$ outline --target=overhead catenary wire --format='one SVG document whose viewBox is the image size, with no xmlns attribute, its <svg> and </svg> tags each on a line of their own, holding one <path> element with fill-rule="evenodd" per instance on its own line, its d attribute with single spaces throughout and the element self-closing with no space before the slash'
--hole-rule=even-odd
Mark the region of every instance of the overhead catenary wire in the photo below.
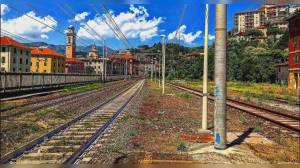
<svg viewBox="0 0 300 168">
<path fill-rule="evenodd" d="M 102 20 L 103 21 L 105 22 L 108 27 L 112 30 L 116 37 L 117 38 L 122 42 L 123 42 L 125 46 L 127 46 L 126 43 L 122 40 L 122 36 L 121 38 L 120 36 L 112 26 L 110 23 L 108 23 L 105 17 L 101 15 L 99 11 L 92 5 L 91 6 L 93 9 L 99 16 Z"/>
<path fill-rule="evenodd" d="M 65 35 L 65 33 L 63 31 L 56 29 L 53 27 L 35 18 L 20 10 L 12 6 L 9 7 L 19 13 L 23 14 L 29 18 L 31 18 L 31 19 L 36 21 L 37 22 L 38 22 L 43 25 L 63 35 L 64 37 Z M 87 46 L 88 42 L 84 40 L 80 38 L 76 35 L 74 35 L 78 38 L 77 39 L 81 40 L 81 41 L 77 41 L 85 46 Z M 86 42 L 80 42 L 83 41 L 84 41 Z M 87 42 L 87 44 L 85 43 Z"/>
<path fill-rule="evenodd" d="M 115 29 L 120 35 L 126 46 L 126 47 L 131 48 L 132 48 L 132 46 L 125 35 L 124 34 L 121 30 L 119 26 L 117 24 L 108 10 L 102 3 L 101 6 L 103 10 L 105 13 L 106 18 L 110 21 L 112 25 Z"/>
<path fill-rule="evenodd" d="M 21 41 L 27 42 L 34 43 L 34 41 L 30 40 L 27 38 L 17 34 L 13 33 L 10 32 L 4 29 L 1 29 L 1 33 L 5 34 L 9 36 L 20 40 Z"/>
</svg>

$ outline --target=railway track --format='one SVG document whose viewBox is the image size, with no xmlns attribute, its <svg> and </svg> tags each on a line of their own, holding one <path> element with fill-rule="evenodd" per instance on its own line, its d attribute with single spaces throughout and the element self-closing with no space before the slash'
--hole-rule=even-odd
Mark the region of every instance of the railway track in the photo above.
<svg viewBox="0 0 300 168">
<path fill-rule="evenodd" d="M 227 104 L 228 106 L 242 111 L 250 114 L 264 119 L 293 131 L 300 132 L 300 117 L 292 114 L 286 113 L 285 113 L 264 107 L 261 107 L 253 104 L 247 103 L 232 99 L 227 99 Z M 168 85 L 175 87 L 175 88 L 183 90 L 198 96 L 203 96 L 203 94 L 199 91 L 195 89 L 190 88 L 171 83 L 168 83 Z M 214 97 L 212 96 L 208 96 L 208 99 L 214 101 Z"/>
<path fill-rule="evenodd" d="M 110 99 L 102 103 L 80 115 L 69 122 L 53 130 L 18 149 L 8 154 L 1 158 L 1 163 L 31 164 L 56 163 L 56 164 L 65 163 L 73 164 L 91 145 L 116 119 L 138 91 L 144 85 L 144 80 L 138 82 L 132 87 L 114 96 Z"/>
<path fill-rule="evenodd" d="M 3 112 L 11 110 L 17 108 L 19 108 L 35 104 L 40 103 L 41 103 L 57 99 L 63 98 L 69 96 L 84 94 L 84 93 L 72 93 L 70 94 L 62 95 L 51 97 L 44 99 L 37 100 L 33 100 L 23 104 L 13 106 L 6 108 L 4 108 L 0 109 L 0 112 Z M 112 84 L 119 83 L 123 81 L 115 81 L 117 82 L 112 82 Z M 91 90 L 93 91 L 84 92 L 86 93 L 90 92 L 94 92 L 96 90 Z M 5 102 L 4 100 L 3 102 Z"/>
<path fill-rule="evenodd" d="M 99 89 L 90 91 L 82 93 L 67 95 L 62 96 L 58 97 L 55 99 L 50 99 L 41 101 L 36 103 L 37 104 L 32 103 L 12 109 L 9 109 L 5 111 L 0 112 L 0 119 L 3 120 L 7 120 L 12 119 L 22 114 L 31 112 L 39 110 L 45 108 L 53 107 L 54 106 L 69 102 L 70 103 L 75 101 L 79 99 L 82 99 L 90 97 L 96 95 L 101 96 L 101 93 L 111 89 L 112 85 L 110 85 Z M 117 86 L 122 87 L 130 83 L 130 82 L 126 81 L 128 82 L 120 82 L 116 84 Z"/>
</svg>

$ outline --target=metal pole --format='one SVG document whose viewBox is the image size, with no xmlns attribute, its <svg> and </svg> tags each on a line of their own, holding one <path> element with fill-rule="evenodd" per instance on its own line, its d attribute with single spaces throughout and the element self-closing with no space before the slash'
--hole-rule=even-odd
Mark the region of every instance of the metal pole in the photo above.
<svg viewBox="0 0 300 168">
<path fill-rule="evenodd" d="M 151 66 L 151 81 L 153 81 L 153 57 L 152 55 Z"/>
<path fill-rule="evenodd" d="M 209 5 L 207 4 L 206 3 L 205 21 L 205 28 L 204 45 L 204 58 L 203 75 L 203 104 L 202 111 L 202 128 L 203 130 L 207 130 L 207 117 L 208 109 L 207 111 L 208 103 L 208 92 L 207 88 L 208 82 L 208 21 Z"/>
<path fill-rule="evenodd" d="M 154 69 L 154 78 L 155 84 L 157 82 L 156 71 L 156 60 L 155 58 Z"/>
<path fill-rule="evenodd" d="M 164 94 L 165 86 L 165 40 L 166 36 L 165 35 L 161 35 L 162 39 L 162 94 Z"/>
<path fill-rule="evenodd" d="M 161 72 L 160 74 L 161 69 L 160 66 L 161 68 L 160 60 L 161 59 L 159 59 L 158 66 L 159 66 L 158 69 L 158 76 L 159 82 L 158 80 L 159 84 L 159 89 L 161 86 L 160 87 L 161 84 Z M 158 54 L 158 59 L 159 57 L 159 56 Z"/>
<path fill-rule="evenodd" d="M 102 62 L 102 70 L 101 74 L 102 78 L 101 79 L 103 83 L 104 81 L 104 61 L 105 47 L 105 42 L 103 39 L 102 50 L 103 50 L 102 53 L 102 59 L 103 57 Z"/>
<path fill-rule="evenodd" d="M 107 78 L 107 64 L 106 66 L 107 62 L 106 60 L 107 56 L 107 49 L 105 45 L 104 46 L 105 51 L 104 54 L 104 58 L 105 56 L 104 61 L 104 79 L 106 82 Z"/>
<path fill-rule="evenodd" d="M 216 24 L 215 31 L 216 35 L 215 46 L 215 82 L 214 93 L 215 97 L 214 126 L 215 141 L 214 145 L 215 149 L 219 149 L 223 150 L 226 149 L 226 145 L 227 141 L 226 136 L 226 98 L 227 94 L 226 89 L 226 53 L 227 49 L 226 45 L 227 35 L 227 24 L 226 26 L 227 20 L 226 18 L 227 14 L 227 8 L 226 4 L 216 4 L 216 17 L 215 15 Z"/>
</svg>

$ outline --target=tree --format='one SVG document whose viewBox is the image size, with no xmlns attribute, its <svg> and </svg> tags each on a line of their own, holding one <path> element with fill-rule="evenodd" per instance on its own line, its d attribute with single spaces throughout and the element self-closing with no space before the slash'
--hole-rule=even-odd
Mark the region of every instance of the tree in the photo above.
<svg viewBox="0 0 300 168">
<path fill-rule="evenodd" d="M 93 67 L 89 66 L 87 66 L 86 69 L 86 73 L 89 74 L 94 74 L 95 73 L 95 69 Z"/>
<path fill-rule="evenodd" d="M 244 34 L 247 36 L 251 38 L 251 39 L 256 38 L 263 36 L 264 36 L 264 34 L 261 30 L 254 28 L 249 30 Z"/>
<path fill-rule="evenodd" d="M 281 35 L 285 33 L 286 32 L 282 29 L 281 28 L 275 27 L 271 24 L 267 24 L 267 35 L 273 37 L 273 41 L 276 41 L 277 39 L 277 35 Z"/>
</svg>

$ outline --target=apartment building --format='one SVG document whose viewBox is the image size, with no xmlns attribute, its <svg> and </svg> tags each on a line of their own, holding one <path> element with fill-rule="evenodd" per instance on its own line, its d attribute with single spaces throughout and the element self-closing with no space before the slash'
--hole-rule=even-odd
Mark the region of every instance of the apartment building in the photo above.
<svg viewBox="0 0 300 168">
<path fill-rule="evenodd" d="M 27 46 L 9 37 L 5 36 L 2 36 L 0 40 L 1 52 L 1 56 L 0 62 L 1 68 L 0 70 L 3 72 L 30 72 L 30 62 L 31 56 L 30 47 Z"/>
<path fill-rule="evenodd" d="M 44 47 L 33 47 L 31 51 L 31 70 L 32 72 L 41 73 L 64 73 L 65 69 L 65 58 L 63 54 L 61 54 L 54 50 L 50 48 Z"/>
<path fill-rule="evenodd" d="M 254 28 L 261 29 L 265 29 L 266 24 L 269 23 L 276 27 L 284 29 L 288 28 L 288 23 L 285 18 L 296 11 L 296 10 L 300 8 L 299 6 L 279 5 L 265 5 L 260 8 L 255 10 L 246 11 L 238 13 L 235 14 L 235 25 L 237 33 L 243 33 L 249 30 Z"/>
</svg>

